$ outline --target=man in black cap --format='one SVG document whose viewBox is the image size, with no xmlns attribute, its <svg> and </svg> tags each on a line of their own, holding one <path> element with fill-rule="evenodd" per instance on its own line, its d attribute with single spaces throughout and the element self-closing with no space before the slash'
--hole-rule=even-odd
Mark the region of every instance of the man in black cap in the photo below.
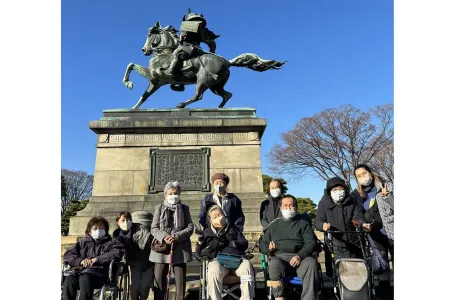
<svg viewBox="0 0 450 300">
<path fill-rule="evenodd" d="M 231 193 L 228 193 L 226 189 L 230 181 L 229 177 L 223 173 L 217 173 L 212 176 L 211 181 L 214 187 L 214 193 L 208 194 L 201 202 L 200 210 L 198 216 L 200 224 L 205 228 L 209 227 L 207 223 L 207 212 L 209 208 L 213 205 L 219 205 L 224 212 L 228 223 L 233 223 L 239 231 L 243 232 L 244 227 L 245 217 L 242 210 L 242 203 L 240 199 L 235 195 Z"/>
</svg>

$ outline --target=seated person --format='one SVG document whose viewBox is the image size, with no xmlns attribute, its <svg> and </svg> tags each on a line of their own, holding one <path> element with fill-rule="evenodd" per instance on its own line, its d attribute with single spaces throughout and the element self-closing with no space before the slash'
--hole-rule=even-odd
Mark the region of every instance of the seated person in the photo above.
<svg viewBox="0 0 450 300">
<path fill-rule="evenodd" d="M 240 231 L 243 232 L 245 219 L 244 212 L 243 214 L 241 200 L 235 195 L 231 193 L 228 193 L 226 189 L 230 181 L 229 177 L 225 174 L 221 173 L 217 173 L 213 175 L 211 180 L 213 184 L 214 188 L 214 193 L 209 194 L 201 201 L 199 215 L 198 213 L 199 222 L 204 228 L 208 228 L 207 221 L 207 212 L 210 207 L 214 205 L 220 206 L 228 222 L 226 223 L 233 223 L 235 227 Z"/>
<path fill-rule="evenodd" d="M 116 218 L 116 223 L 118 227 L 113 233 L 113 237 L 117 239 L 124 245 L 127 262 L 130 267 L 132 284 L 130 288 L 131 292 L 131 299 L 136 300 L 148 298 L 150 290 L 153 286 L 154 274 L 154 266 L 149 260 L 151 248 L 151 243 L 153 239 L 150 232 L 152 217 L 151 213 L 143 211 L 134 212 L 132 216 L 128 211 L 121 211 Z"/>
<path fill-rule="evenodd" d="M 196 253 L 199 257 L 207 256 L 212 259 L 216 259 L 208 263 L 207 286 L 211 300 L 215 300 L 222 299 L 222 289 L 224 277 L 230 274 L 240 277 L 241 300 L 246 300 L 253 299 L 255 295 L 254 276 L 254 271 L 250 261 L 244 258 L 248 243 L 241 231 L 237 229 L 233 223 L 228 224 L 223 212 L 219 206 L 215 205 L 208 209 L 208 223 L 211 226 L 204 230 L 204 241 L 197 245 Z M 234 256 L 236 268 L 222 266 L 220 259 L 215 258 L 218 254 L 229 254 Z"/>
<path fill-rule="evenodd" d="M 370 224 L 367 223 L 359 207 L 355 203 L 350 195 L 348 186 L 342 178 L 334 177 L 327 181 L 325 192 L 318 205 L 318 209 L 316 213 L 315 224 L 317 230 L 325 232 L 328 230 L 339 231 L 355 231 L 352 221 L 353 219 L 363 225 L 366 229 L 370 230 Z M 333 234 L 333 250 L 335 259 L 348 258 L 362 258 L 362 253 L 359 240 L 357 234 L 346 233 L 344 234 Z"/>
<path fill-rule="evenodd" d="M 303 285 L 301 300 L 313 300 L 317 299 L 317 292 L 318 272 L 317 274 L 316 260 L 311 256 L 316 246 L 316 239 L 312 228 L 307 220 L 301 215 L 297 213 L 297 202 L 295 197 L 289 194 L 283 196 L 280 202 L 280 208 L 282 217 L 272 222 L 268 227 L 260 243 L 259 248 L 262 253 L 271 255 L 268 272 L 270 280 L 272 281 L 272 292 L 275 300 L 280 300 L 284 299 L 284 289 L 283 278 L 293 273 L 302 279 L 302 287 Z"/>
<path fill-rule="evenodd" d="M 85 231 L 86 237 L 76 243 L 76 245 L 66 251 L 63 258 L 64 263 L 74 267 L 83 267 L 80 271 L 66 277 L 63 286 L 63 300 L 76 300 L 77 294 L 77 289 L 81 290 L 79 300 L 92 300 L 94 289 L 99 289 L 104 285 L 108 278 L 109 265 L 111 261 L 120 261 L 124 253 L 123 247 L 121 243 L 109 235 L 109 225 L 106 219 L 98 216 L 91 219 L 88 223 Z M 101 268 L 89 268 L 97 266 Z"/>
</svg>

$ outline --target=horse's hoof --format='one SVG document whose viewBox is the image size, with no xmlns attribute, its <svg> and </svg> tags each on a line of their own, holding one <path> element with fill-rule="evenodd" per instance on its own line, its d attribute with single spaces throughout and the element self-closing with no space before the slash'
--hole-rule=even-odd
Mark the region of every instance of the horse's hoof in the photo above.
<svg viewBox="0 0 450 300">
<path fill-rule="evenodd" d="M 176 107 L 179 108 L 184 108 L 186 105 L 183 103 L 178 104 Z"/>
<path fill-rule="evenodd" d="M 130 89 L 131 91 L 133 88 L 133 83 L 130 81 L 126 82 L 125 83 L 126 87 Z"/>
</svg>

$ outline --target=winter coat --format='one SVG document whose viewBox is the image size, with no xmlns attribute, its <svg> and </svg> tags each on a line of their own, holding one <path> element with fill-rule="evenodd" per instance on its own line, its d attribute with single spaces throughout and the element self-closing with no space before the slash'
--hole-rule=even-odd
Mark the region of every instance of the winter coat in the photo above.
<svg viewBox="0 0 450 300">
<path fill-rule="evenodd" d="M 125 232 L 118 228 L 113 232 L 113 237 L 119 240 L 124 246 L 125 251 L 127 260 L 130 265 L 140 265 L 144 267 L 148 266 L 150 263 L 149 259 L 151 250 L 151 244 L 153 237 L 148 227 L 137 223 L 132 223 L 132 227 L 126 232 Z"/>
<path fill-rule="evenodd" d="M 323 232 L 323 224 L 328 222 L 331 226 L 330 230 L 339 231 L 355 231 L 355 228 L 351 222 L 353 219 L 361 224 L 367 223 L 363 215 L 359 206 L 355 204 L 354 198 L 350 196 L 348 186 L 346 186 L 346 196 L 340 204 L 335 204 L 330 195 L 330 188 L 326 189 L 322 198 L 319 203 L 316 213 L 315 224 L 316 229 Z M 349 233 L 345 234 L 333 234 L 333 238 L 345 243 L 349 243 L 357 247 L 360 247 L 359 239 L 356 233 L 354 234 Z"/>
<path fill-rule="evenodd" d="M 227 219 L 227 224 L 233 224 L 239 231 L 243 232 L 244 227 L 245 217 L 242 208 L 242 203 L 240 199 L 235 195 L 231 193 L 224 194 L 222 201 L 222 209 Z M 207 214 L 208 210 L 211 206 L 216 205 L 216 203 L 213 198 L 213 194 L 209 194 L 201 201 L 199 215 L 198 213 L 199 222 L 204 228 L 208 228 L 210 224 L 207 224 Z"/>
<path fill-rule="evenodd" d="M 260 221 L 263 228 L 264 230 L 273 220 L 282 216 L 281 213 L 280 207 L 281 195 L 277 198 L 272 198 L 274 197 L 270 196 L 265 200 L 261 203 L 260 212 Z"/>
<path fill-rule="evenodd" d="M 174 235 L 177 239 L 173 252 L 173 264 L 179 264 L 186 263 L 192 260 L 192 249 L 190 237 L 194 230 L 194 225 L 191 218 L 189 206 L 182 204 L 184 219 L 184 228 L 180 230 L 173 228 L 169 228 L 165 230 L 160 230 L 160 217 L 163 204 L 158 204 L 155 209 L 151 229 L 151 233 L 161 244 L 167 235 Z M 157 263 L 170 263 L 170 255 L 167 255 L 151 251 L 150 256 L 150 261 Z"/>
<path fill-rule="evenodd" d="M 87 258 L 97 258 L 97 262 L 93 266 L 103 266 L 103 269 L 90 269 L 88 268 L 82 271 L 82 273 L 90 273 L 102 277 L 106 277 L 108 273 L 109 267 L 111 261 L 120 261 L 124 254 L 124 247 L 118 240 L 114 239 L 108 234 L 98 240 L 94 240 L 91 236 L 86 237 L 76 243 L 76 245 L 67 250 L 64 255 L 63 258 L 64 263 L 73 267 L 76 266 L 80 266 L 81 261 Z"/>
<path fill-rule="evenodd" d="M 218 253 L 230 254 L 235 255 L 239 255 L 243 256 L 248 247 L 248 242 L 243 235 L 233 224 L 225 227 L 222 231 L 216 232 L 210 227 L 205 229 L 203 233 L 203 243 L 197 245 L 196 252 L 197 256 L 207 256 L 212 259 L 216 257 Z"/>
<path fill-rule="evenodd" d="M 384 182 L 377 182 L 377 184 L 372 188 L 376 189 L 376 195 L 374 204 L 367 211 L 364 207 L 364 203 L 367 199 L 362 198 L 356 188 L 351 195 L 355 199 L 355 203 L 359 206 L 367 222 L 371 224 L 372 228 L 371 233 L 372 238 L 379 240 L 379 238 L 383 239 L 383 235 L 393 237 L 394 207 L 394 202 L 393 189 L 392 184 L 388 184 L 388 190 L 391 194 L 387 197 L 383 197 L 381 194 L 381 186 L 385 184 Z M 379 201 L 384 201 L 384 217 L 382 214 L 382 210 Z M 384 224 L 383 217 L 385 221 L 389 222 L 388 224 Z M 386 233 L 386 229 L 388 232 L 390 227 L 390 233 Z"/>
</svg>

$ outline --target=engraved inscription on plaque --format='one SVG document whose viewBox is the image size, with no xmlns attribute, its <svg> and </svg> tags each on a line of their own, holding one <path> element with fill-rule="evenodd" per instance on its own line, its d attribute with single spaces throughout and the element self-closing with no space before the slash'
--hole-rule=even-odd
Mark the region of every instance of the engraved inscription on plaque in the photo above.
<svg viewBox="0 0 450 300">
<path fill-rule="evenodd" d="M 166 184 L 170 181 L 178 181 L 184 191 L 210 191 L 209 174 L 209 168 L 210 148 L 202 148 L 197 150 L 193 149 L 189 150 L 173 150 L 153 149 L 150 151 L 151 171 L 149 193 L 155 193 L 163 191 Z"/>
</svg>

